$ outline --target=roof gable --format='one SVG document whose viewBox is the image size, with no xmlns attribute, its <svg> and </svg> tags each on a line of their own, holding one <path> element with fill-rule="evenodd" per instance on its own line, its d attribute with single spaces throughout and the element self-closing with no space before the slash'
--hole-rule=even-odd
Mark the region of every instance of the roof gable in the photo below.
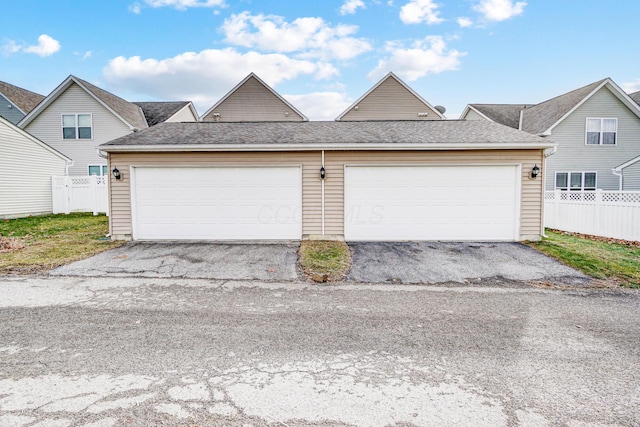
<svg viewBox="0 0 640 427">
<path fill-rule="evenodd" d="M 40 114 L 63 93 L 74 84 L 78 86 L 98 102 L 131 129 L 143 129 L 148 127 L 146 120 L 140 107 L 121 98 L 96 86 L 83 80 L 71 75 L 55 89 L 35 108 L 20 121 L 19 126 L 24 128 Z"/>
<path fill-rule="evenodd" d="M 70 164 L 73 163 L 71 159 L 42 141 L 0 116 L 0 126 L 4 126 L 8 128 L 12 131 L 31 141 L 35 144 L 41 147 Z"/>
<path fill-rule="evenodd" d="M 335 119 L 339 121 L 360 120 L 441 120 L 445 118 L 443 114 L 437 110 L 391 71 Z M 389 93 L 393 93 L 393 98 L 389 97 Z"/>
<path fill-rule="evenodd" d="M 521 129 L 527 132 L 540 135 L 544 134 L 547 135 L 560 123 L 582 105 L 586 102 L 596 93 L 605 87 L 624 104 L 637 116 L 640 118 L 640 106 L 636 103 L 609 78 L 601 80 L 548 100 L 529 108 L 522 110 L 522 114 Z"/>
<path fill-rule="evenodd" d="M 0 81 L 0 92 L 5 98 L 9 100 L 26 115 L 28 113 L 45 98 L 44 96 L 28 90 Z"/>
<path fill-rule="evenodd" d="M 148 125 L 151 126 L 164 122 L 168 120 L 181 110 L 187 106 L 191 109 L 196 121 L 198 117 L 191 101 L 175 101 L 173 102 L 135 102 L 133 103 L 141 108 Z"/>
<path fill-rule="evenodd" d="M 535 104 L 469 104 L 461 117 L 465 116 L 468 110 L 472 110 L 488 120 L 511 127 L 515 129 L 519 129 L 520 114 L 521 110 L 530 107 Z"/>
<path fill-rule="evenodd" d="M 252 72 L 200 117 L 200 121 L 308 121 L 307 117 L 298 110 L 273 89 Z M 240 107 L 242 111 L 241 117 L 228 119 L 220 112 L 225 110 L 225 107 L 236 108 Z M 273 110 L 276 105 L 282 108 L 277 111 Z"/>
</svg>

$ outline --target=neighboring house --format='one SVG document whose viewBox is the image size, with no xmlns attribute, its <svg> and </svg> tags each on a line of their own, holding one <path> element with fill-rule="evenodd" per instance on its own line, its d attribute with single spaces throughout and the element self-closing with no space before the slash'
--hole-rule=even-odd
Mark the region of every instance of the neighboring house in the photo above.
<svg viewBox="0 0 640 427">
<path fill-rule="evenodd" d="M 632 99 L 638 104 L 640 105 L 640 91 L 637 92 L 631 93 L 630 92 L 629 97 Z"/>
<path fill-rule="evenodd" d="M 461 119 L 474 120 L 486 120 L 506 125 L 536 135 L 548 137 L 558 144 L 557 152 L 546 160 L 546 189 L 579 190 L 621 190 L 640 191 L 640 106 L 610 79 L 607 78 L 535 105 L 479 104 L 469 104 L 462 113 Z"/>
<path fill-rule="evenodd" d="M 193 122 L 198 121 L 198 115 L 196 109 L 191 101 L 176 101 L 174 102 L 134 102 L 134 104 L 139 106 L 142 110 L 149 127 L 160 123 L 167 122 Z"/>
<path fill-rule="evenodd" d="M 542 232 L 543 179 L 531 176 L 532 168 L 543 163 L 544 151 L 556 145 L 549 140 L 487 121 L 417 120 L 413 121 L 311 122 L 235 122 L 163 123 L 109 142 L 100 147 L 108 156 L 110 169 L 118 169 L 119 179 L 110 174 L 110 232 L 113 239 L 156 240 L 172 239 L 229 240 L 268 240 L 316 238 L 334 238 L 358 241 L 434 240 L 477 241 L 539 239 Z"/>
<path fill-rule="evenodd" d="M 106 159 L 98 154 L 97 147 L 103 143 L 122 136 L 149 127 L 140 107 L 74 76 L 69 76 L 26 116 L 17 125 L 73 160 L 74 164 L 69 169 L 69 175 L 107 175 Z"/>
<path fill-rule="evenodd" d="M 251 73 L 201 116 L 200 120 L 206 122 L 226 122 L 293 121 L 297 122 L 308 121 L 307 117 L 300 112 L 254 73 Z"/>
<path fill-rule="evenodd" d="M 71 160 L 62 154 L 0 116 L 0 219 L 52 213 L 52 175 L 65 175 L 67 167 Z"/>
<path fill-rule="evenodd" d="M 337 121 L 367 121 L 371 120 L 380 121 L 411 120 L 444 120 L 444 107 L 434 107 L 425 100 L 394 74 L 390 72 L 361 97 L 336 118 Z"/>
<path fill-rule="evenodd" d="M 5 82 L 0 82 L 0 116 L 12 123 L 16 124 L 40 102 L 44 99 L 44 96 L 10 84 Z"/>
</svg>

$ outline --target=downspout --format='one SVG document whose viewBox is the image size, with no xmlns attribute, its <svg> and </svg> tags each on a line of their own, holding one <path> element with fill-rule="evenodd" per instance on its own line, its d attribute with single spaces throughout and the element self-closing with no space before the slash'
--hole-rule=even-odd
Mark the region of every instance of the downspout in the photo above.
<svg viewBox="0 0 640 427">
<path fill-rule="evenodd" d="M 614 168 L 612 171 L 613 174 L 619 177 L 619 187 L 618 191 L 622 191 L 623 189 L 623 172 L 618 170 Z"/>
<path fill-rule="evenodd" d="M 541 223 L 542 237 L 548 238 L 545 232 L 544 215 L 545 203 L 546 181 L 546 176 L 547 158 L 557 152 L 557 146 L 544 150 L 543 166 L 542 181 L 542 202 Z"/>
<path fill-rule="evenodd" d="M 323 237 L 325 234 L 325 179 L 321 177 L 321 233 Z M 325 152 L 326 151 L 322 150 L 321 155 L 321 167 L 324 168 L 325 158 Z"/>
<path fill-rule="evenodd" d="M 109 219 L 109 228 L 108 232 L 105 237 L 112 237 L 112 226 L 111 203 L 111 174 L 109 170 L 109 163 L 107 169 L 107 174 L 105 180 L 107 187 L 108 204 L 107 207 L 107 215 Z M 104 153 L 99 149 L 97 149 L 97 153 L 99 157 L 106 159 L 108 162 L 108 155 Z"/>
</svg>

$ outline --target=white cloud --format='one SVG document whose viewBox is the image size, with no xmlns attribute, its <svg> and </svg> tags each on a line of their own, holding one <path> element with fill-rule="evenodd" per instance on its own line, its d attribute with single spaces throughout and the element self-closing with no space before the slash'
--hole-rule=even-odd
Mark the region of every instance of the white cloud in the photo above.
<svg viewBox="0 0 640 427">
<path fill-rule="evenodd" d="M 439 5 L 432 0 L 411 0 L 400 9 L 400 18 L 403 23 L 408 24 L 414 24 L 425 23 L 429 25 L 436 24 L 444 21 L 444 19 L 440 17 L 438 9 Z"/>
<path fill-rule="evenodd" d="M 283 17 L 271 15 L 251 15 L 246 11 L 232 16 L 225 20 L 222 26 L 222 30 L 225 35 L 225 42 L 240 46 L 271 52 L 293 53 L 302 58 L 311 58 L 347 60 L 371 49 L 371 45 L 363 38 L 350 37 L 358 31 L 358 26 L 350 25 L 339 25 L 332 27 L 321 18 L 317 17 L 309 17 L 299 18 L 289 23 Z"/>
<path fill-rule="evenodd" d="M 141 13 L 142 5 L 139 3 L 137 2 L 130 5 L 129 5 L 128 9 L 135 14 L 139 14 Z"/>
<path fill-rule="evenodd" d="M 415 41 L 411 47 L 405 48 L 400 42 L 391 42 L 387 43 L 386 49 L 391 55 L 379 61 L 377 65 L 368 75 L 369 79 L 376 81 L 391 70 L 405 80 L 412 81 L 429 74 L 437 74 L 446 71 L 455 70 L 459 68 L 460 62 L 460 58 L 467 54 L 454 50 L 447 50 L 445 42 L 441 36 L 428 36 L 421 40 Z"/>
<path fill-rule="evenodd" d="M 483 0 L 472 8 L 480 13 L 481 13 L 486 20 L 491 21 L 503 21 L 522 14 L 527 3 L 523 1 L 517 2 L 514 3 L 514 0 Z"/>
<path fill-rule="evenodd" d="M 82 60 L 85 60 L 91 57 L 93 53 L 93 52 L 89 50 L 90 51 L 86 51 L 82 56 Z"/>
<path fill-rule="evenodd" d="M 225 5 L 224 0 L 143 0 L 145 4 L 146 4 L 154 8 L 165 7 L 172 7 L 179 10 L 185 10 L 188 8 L 192 8 L 205 7 L 203 8 L 221 7 Z"/>
<path fill-rule="evenodd" d="M 314 75 L 317 79 L 338 72 L 325 64 L 304 60 L 293 59 L 281 54 L 263 54 L 255 52 L 241 53 L 232 48 L 220 49 L 209 49 L 198 52 L 186 52 L 171 58 L 161 59 L 143 59 L 137 56 L 127 58 L 122 56 L 112 59 L 103 70 L 105 78 L 113 88 L 121 91 L 162 100 L 173 99 L 183 99 L 193 101 L 199 111 L 205 111 L 250 72 L 254 72 L 269 85 L 274 86 L 283 81 L 290 80 L 302 75 Z"/>
<path fill-rule="evenodd" d="M 333 120 L 351 104 L 344 93 L 336 92 L 316 92 L 312 93 L 299 95 L 289 95 L 283 96 L 311 120 Z"/>
<path fill-rule="evenodd" d="M 473 25 L 473 21 L 471 19 L 464 17 L 459 17 L 457 20 L 458 25 L 463 28 L 472 26 Z"/>
<path fill-rule="evenodd" d="M 2 52 L 8 55 L 22 51 L 26 53 L 32 53 L 44 57 L 49 56 L 59 51 L 61 47 L 59 42 L 48 35 L 43 34 L 38 37 L 38 44 L 29 46 L 19 44 L 12 40 L 7 40 L 2 47 Z"/>
<path fill-rule="evenodd" d="M 621 87 L 625 92 L 629 93 L 633 93 L 639 91 L 640 91 L 640 78 L 632 82 L 628 82 L 622 83 Z"/>
<path fill-rule="evenodd" d="M 357 9 L 360 8 L 366 8 L 365 3 L 361 0 L 345 0 L 344 4 L 341 6 L 340 10 L 340 14 L 343 15 L 352 14 L 356 13 Z"/>
</svg>

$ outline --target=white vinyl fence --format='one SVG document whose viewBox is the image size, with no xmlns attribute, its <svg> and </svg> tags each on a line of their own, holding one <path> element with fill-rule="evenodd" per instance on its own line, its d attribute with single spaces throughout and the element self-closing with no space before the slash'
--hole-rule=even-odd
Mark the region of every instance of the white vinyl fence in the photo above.
<svg viewBox="0 0 640 427">
<path fill-rule="evenodd" d="M 93 176 L 52 176 L 52 195 L 53 213 L 88 212 L 92 212 L 95 216 L 99 213 L 104 213 L 108 215 L 108 196 L 107 177 L 91 175 Z"/>
<path fill-rule="evenodd" d="M 601 190 L 591 191 L 563 191 L 558 190 L 545 192 L 545 210 L 544 219 L 545 227 L 566 231 L 627 240 L 640 241 L 640 192 L 605 191 Z"/>
</svg>

